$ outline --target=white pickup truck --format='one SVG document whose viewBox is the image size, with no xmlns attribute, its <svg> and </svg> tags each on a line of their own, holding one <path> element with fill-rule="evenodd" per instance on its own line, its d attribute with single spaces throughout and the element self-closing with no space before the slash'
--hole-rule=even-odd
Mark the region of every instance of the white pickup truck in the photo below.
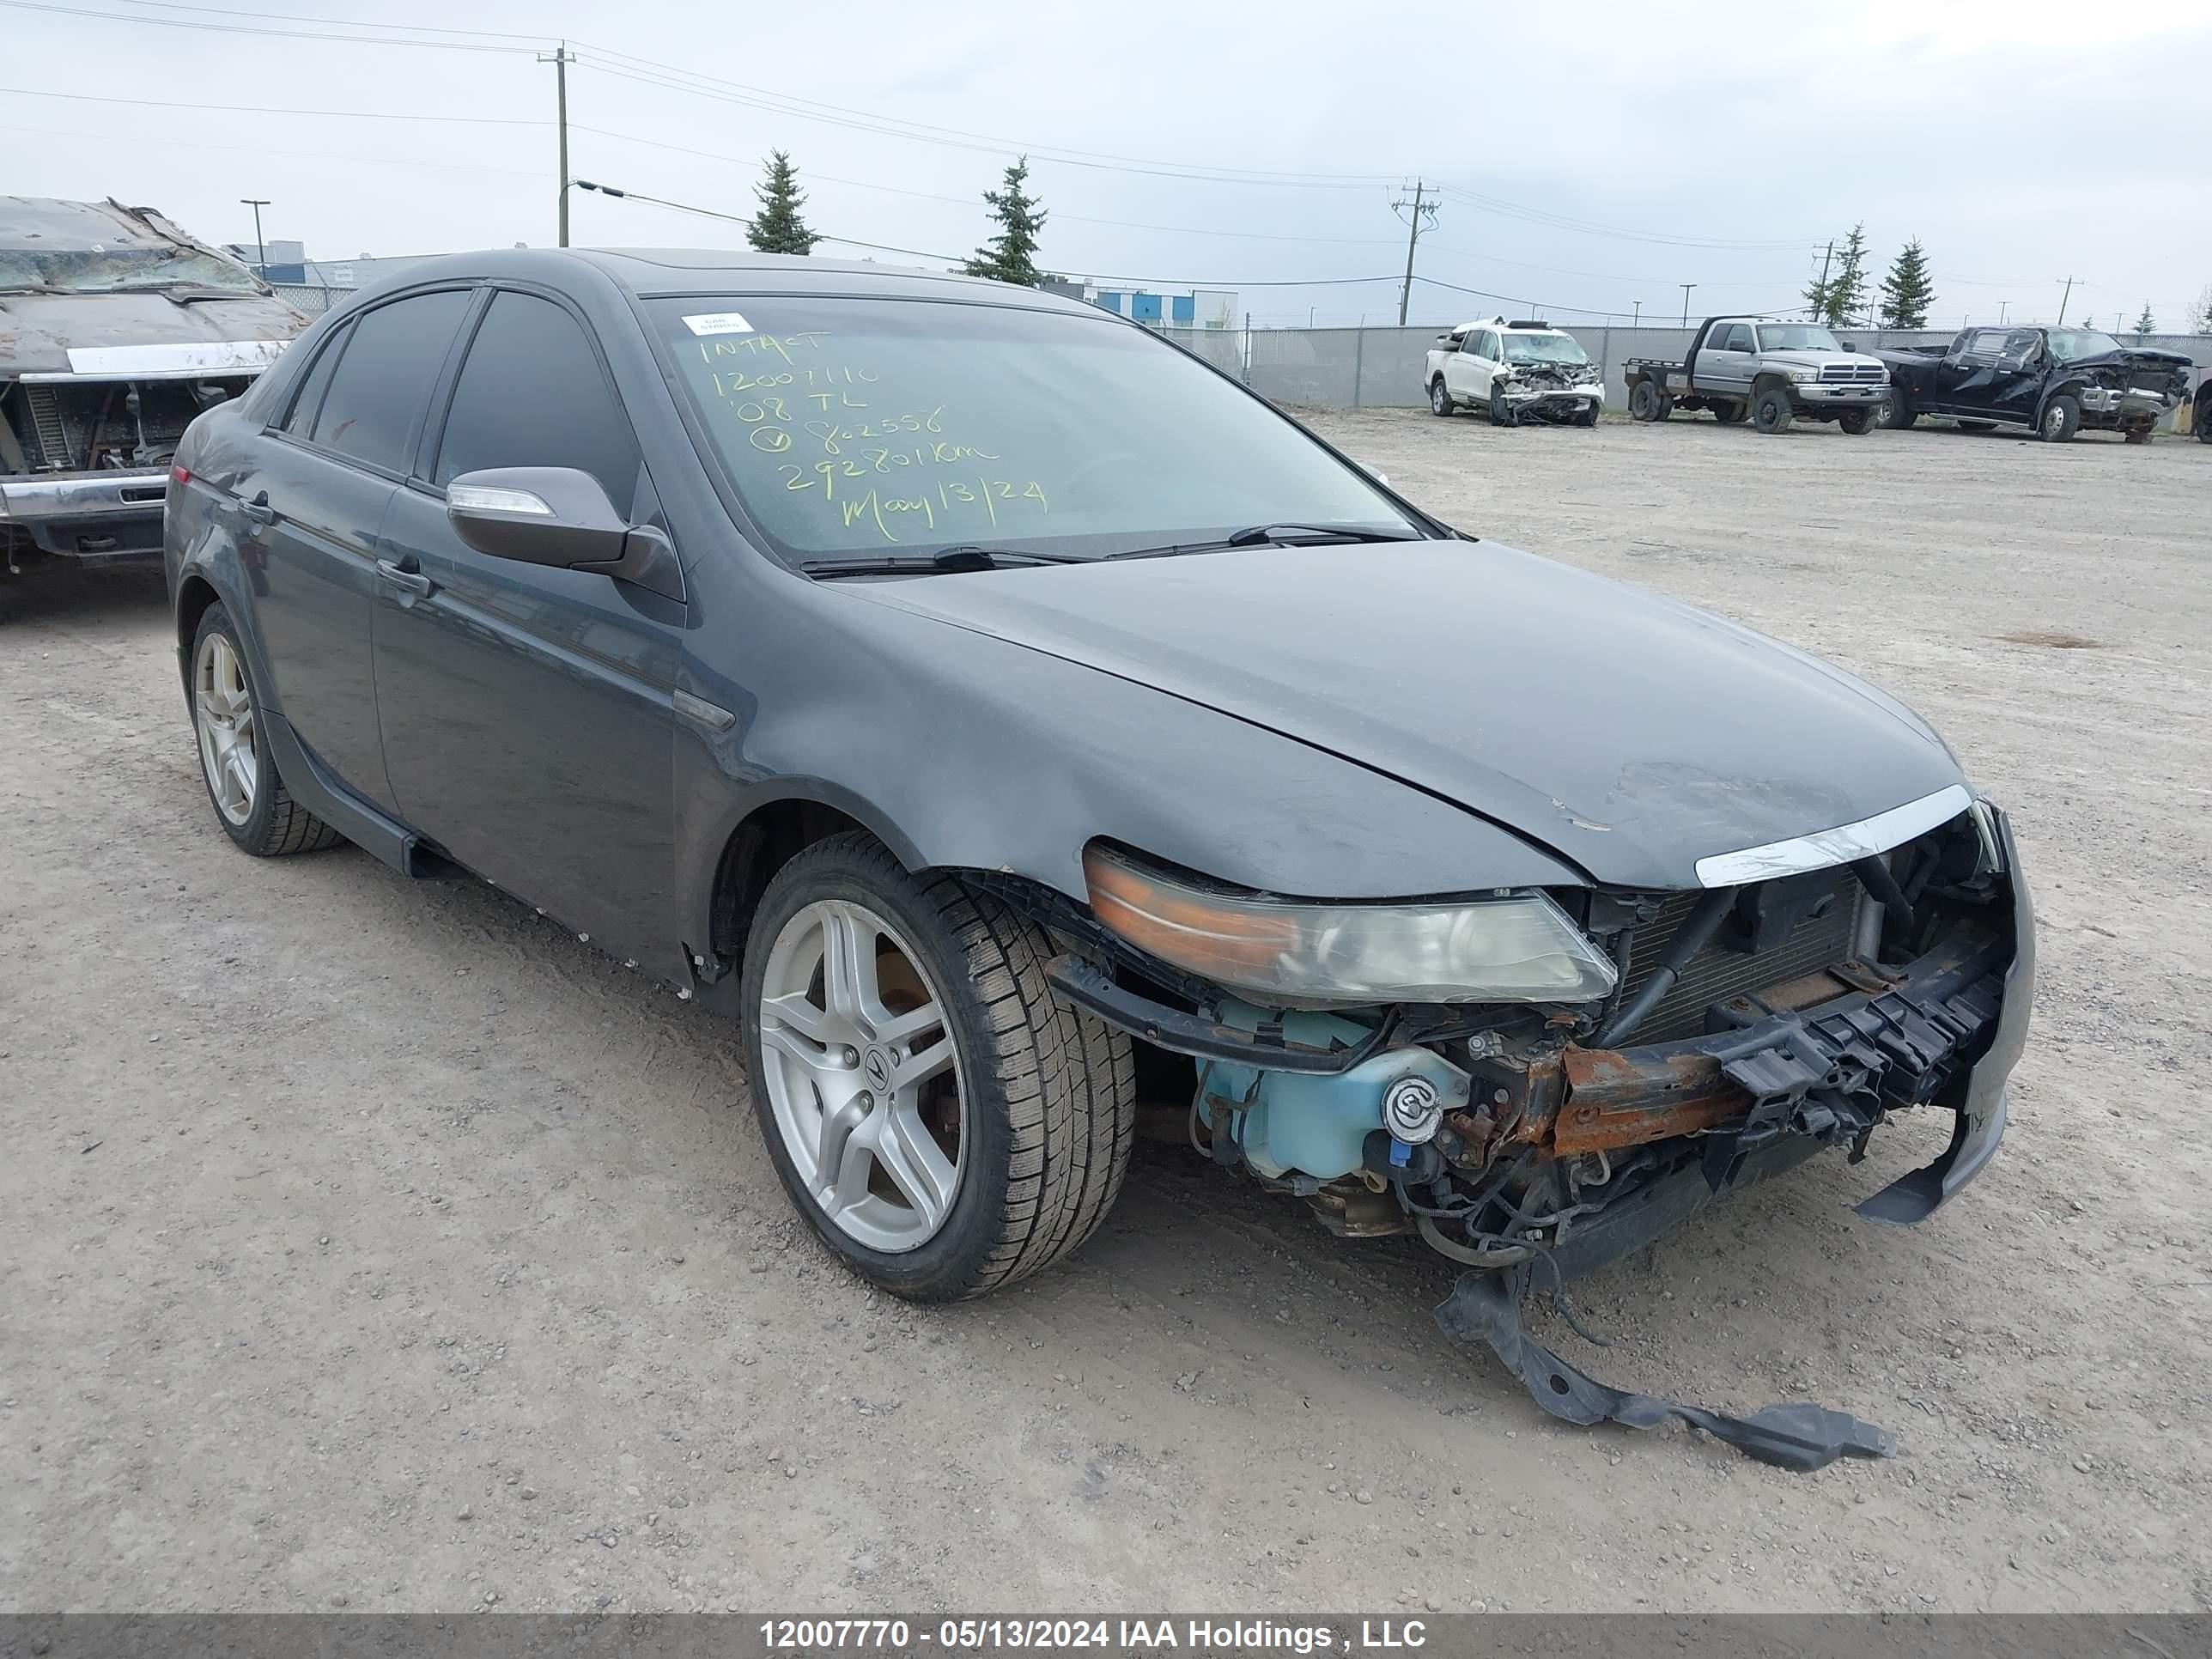
<svg viewBox="0 0 2212 1659">
<path fill-rule="evenodd" d="M 1510 427 L 1528 420 L 1595 426 L 1604 394 L 1600 371 L 1575 337 L 1539 319 L 1507 320 L 1502 315 L 1471 322 L 1441 335 L 1426 356 L 1426 384 L 1432 413 L 1446 417 L 1462 406 L 1485 409 L 1493 424 Z"/>
</svg>

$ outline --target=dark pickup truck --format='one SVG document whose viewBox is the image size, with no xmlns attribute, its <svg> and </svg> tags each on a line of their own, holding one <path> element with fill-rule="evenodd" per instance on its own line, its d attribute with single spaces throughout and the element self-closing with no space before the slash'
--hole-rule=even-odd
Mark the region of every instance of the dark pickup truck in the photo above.
<svg viewBox="0 0 2212 1659">
<path fill-rule="evenodd" d="M 1875 354 L 1888 368 L 1892 392 L 1881 413 L 1883 425 L 1906 428 L 1923 414 L 1951 416 L 1967 430 L 1985 430 L 1998 425 L 2027 428 L 2046 441 L 2066 441 L 2081 429 L 2120 431 L 2129 443 L 2148 442 L 2155 422 L 2188 396 L 2191 360 L 2179 353 L 2124 346 L 2112 336 L 2096 330 L 2013 326 L 1965 328 L 1947 344 L 1877 348 Z"/>
</svg>

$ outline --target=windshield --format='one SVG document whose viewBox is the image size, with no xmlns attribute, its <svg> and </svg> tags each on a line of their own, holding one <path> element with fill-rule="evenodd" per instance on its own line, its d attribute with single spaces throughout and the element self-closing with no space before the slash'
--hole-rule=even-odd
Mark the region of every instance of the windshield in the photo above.
<svg viewBox="0 0 2212 1659">
<path fill-rule="evenodd" d="M 75 293 L 102 293 L 179 286 L 249 295 L 261 291 L 251 273 L 243 266 L 216 255 L 180 247 L 125 247 L 104 250 L 0 248 L 0 289 L 47 289 Z"/>
<path fill-rule="evenodd" d="M 1586 364 L 1589 361 L 1584 349 L 1572 337 L 1561 333 L 1540 334 L 1508 334 L 1503 337 L 1507 362 L 1533 363 Z"/>
<path fill-rule="evenodd" d="M 866 558 L 970 544 L 1080 557 L 1218 538 L 1247 526 L 1289 523 L 1419 533 L 1366 479 L 1233 383 L 1143 331 L 1107 319 L 986 303 L 738 295 L 649 300 L 646 309 L 694 400 L 720 465 L 753 520 L 781 552 L 806 559 Z"/>
<path fill-rule="evenodd" d="M 1761 324 L 1757 326 L 1761 350 L 1771 351 L 1803 350 L 1842 352 L 1844 349 L 1829 329 L 1820 325 L 1790 324 Z"/>
<path fill-rule="evenodd" d="M 2049 350 L 2054 358 L 2064 362 L 2120 351 L 2124 349 L 2113 336 L 2098 331 L 2053 329 L 2047 335 Z"/>
</svg>

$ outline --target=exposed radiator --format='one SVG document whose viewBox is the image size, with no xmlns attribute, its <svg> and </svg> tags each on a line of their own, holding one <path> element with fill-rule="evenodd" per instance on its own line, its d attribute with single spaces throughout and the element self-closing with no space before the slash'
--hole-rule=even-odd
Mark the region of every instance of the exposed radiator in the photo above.
<svg viewBox="0 0 2212 1659">
<path fill-rule="evenodd" d="M 1825 911 L 1803 921 L 1780 944 L 1762 953 L 1748 955 L 1712 945 L 1692 958 L 1674 986 L 1636 1030 L 1631 1042 L 1640 1044 L 1703 1035 L 1706 1006 L 1736 994 L 1770 987 L 1850 957 L 1863 891 L 1856 877 L 1846 870 L 1840 876 L 1835 898 Z M 1688 891 L 1668 899 L 1655 922 L 1638 928 L 1632 951 L 1622 999 L 1631 998 L 1654 970 L 1667 944 L 1703 893 Z"/>
<path fill-rule="evenodd" d="M 49 469 L 67 470 L 70 464 L 70 451 L 56 391 L 50 385 L 33 384 L 23 387 L 33 425 L 33 436 L 38 449 L 37 463 Z"/>
</svg>

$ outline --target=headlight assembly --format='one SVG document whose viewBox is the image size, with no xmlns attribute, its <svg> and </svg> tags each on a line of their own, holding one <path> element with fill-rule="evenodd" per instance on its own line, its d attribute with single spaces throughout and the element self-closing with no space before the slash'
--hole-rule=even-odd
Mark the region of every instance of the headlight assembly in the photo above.
<svg viewBox="0 0 2212 1659">
<path fill-rule="evenodd" d="M 1792 368 L 1787 371 L 1787 379 L 1793 383 L 1801 384 L 1818 381 L 1819 371 L 1810 368 Z"/>
<path fill-rule="evenodd" d="M 1180 969 L 1277 1006 L 1416 1002 L 1579 1003 L 1601 1000 L 1615 985 L 1615 969 L 1553 899 L 1540 891 L 1515 891 L 1482 899 L 1436 903 L 1328 903 L 1273 898 L 1220 890 L 1158 871 L 1094 842 L 1083 858 L 1091 906 L 1098 921 L 1125 941 Z"/>
</svg>

